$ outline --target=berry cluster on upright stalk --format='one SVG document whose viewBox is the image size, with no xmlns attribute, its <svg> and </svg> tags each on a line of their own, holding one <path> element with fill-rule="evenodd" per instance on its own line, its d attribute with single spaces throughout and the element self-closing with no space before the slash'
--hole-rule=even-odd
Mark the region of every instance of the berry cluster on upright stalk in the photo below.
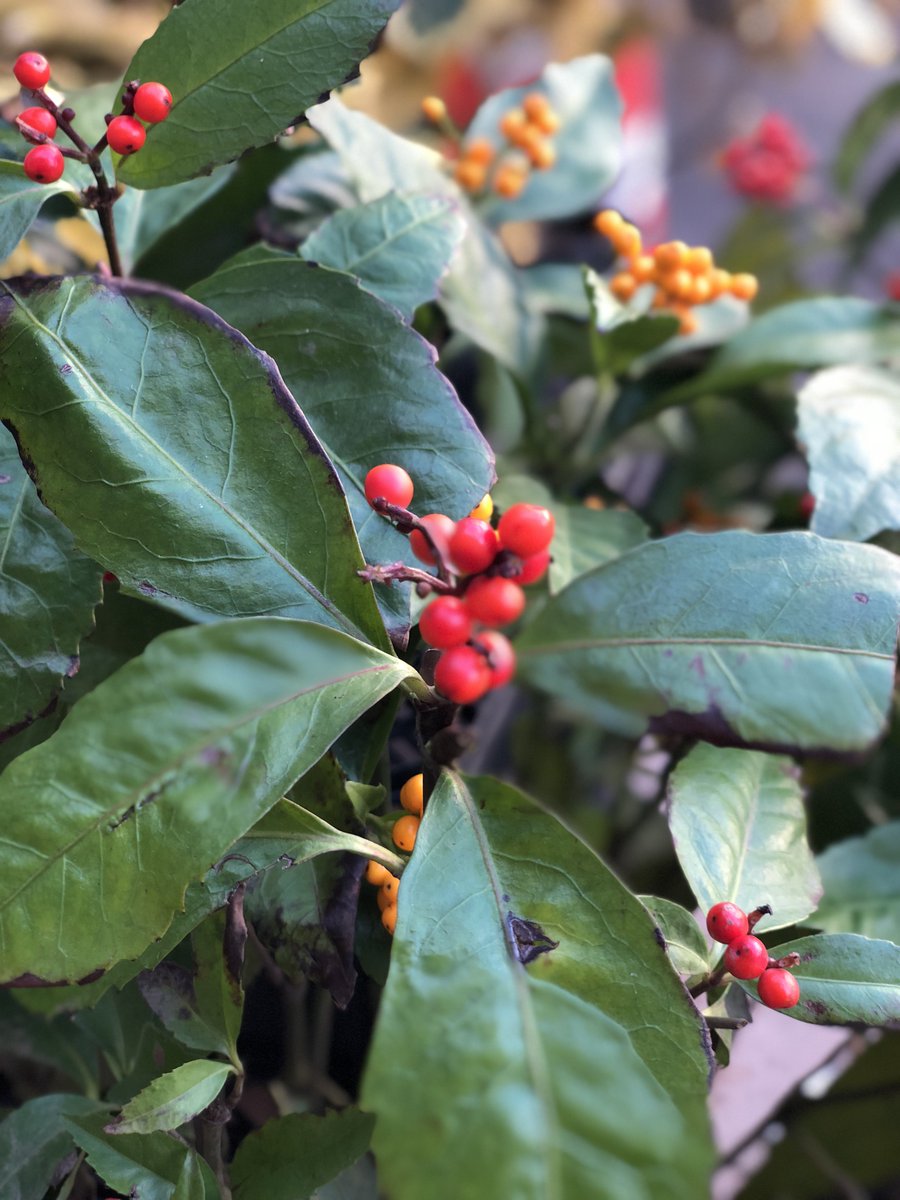
<svg viewBox="0 0 900 1200">
<path fill-rule="evenodd" d="M 401 852 L 410 854 L 414 848 L 421 819 L 424 809 L 424 775 L 420 773 L 409 778 L 400 789 L 400 804 L 405 811 L 392 826 L 391 834 L 394 844 Z M 365 880 L 378 888 L 377 901 L 381 914 L 382 925 L 392 936 L 396 927 L 400 880 L 381 864 L 371 859 L 366 867 Z"/>
<path fill-rule="evenodd" d="M 753 275 L 745 273 L 733 274 L 717 266 L 710 248 L 702 246 L 691 247 L 679 240 L 662 243 L 650 251 L 644 252 L 640 231 L 613 208 L 598 212 L 593 222 L 595 229 L 609 240 L 617 257 L 625 260 L 627 265 L 610 279 L 610 291 L 623 303 L 628 303 L 643 284 L 654 287 L 652 308 L 670 311 L 680 319 L 680 333 L 689 334 L 697 329 L 697 320 L 693 308 L 712 302 L 726 293 L 749 303 L 758 292 L 758 281 Z"/>
<path fill-rule="evenodd" d="M 734 191 L 759 203 L 786 204 L 794 198 L 799 181 L 810 164 L 809 152 L 794 127 L 780 114 L 770 113 L 763 118 L 753 133 L 746 137 L 734 139 L 722 153 L 721 160 L 728 179 Z"/>
<path fill-rule="evenodd" d="M 548 170 L 556 163 L 556 151 L 552 138 L 559 128 L 560 121 L 547 96 L 540 92 L 532 92 L 524 96 L 521 104 L 506 111 L 499 122 L 498 131 L 503 144 L 498 148 L 490 138 L 478 137 L 466 141 L 450 119 L 444 101 L 435 96 L 426 96 L 422 102 L 422 110 L 425 116 L 447 136 L 458 153 L 453 174 L 458 184 L 467 192 L 480 194 L 490 190 L 505 199 L 514 199 L 522 192 L 533 170 Z"/>
<path fill-rule="evenodd" d="M 771 910 L 768 905 L 756 909 L 748 916 L 736 905 L 728 901 L 715 904 L 707 913 L 706 924 L 710 936 L 726 946 L 722 962 L 722 970 L 743 981 L 756 979 L 759 999 L 766 1006 L 778 1009 L 791 1008 L 799 1001 L 800 984 L 787 968 L 799 961 L 795 955 L 781 960 L 772 960 L 764 943 L 751 932 L 758 920 Z"/>
</svg>

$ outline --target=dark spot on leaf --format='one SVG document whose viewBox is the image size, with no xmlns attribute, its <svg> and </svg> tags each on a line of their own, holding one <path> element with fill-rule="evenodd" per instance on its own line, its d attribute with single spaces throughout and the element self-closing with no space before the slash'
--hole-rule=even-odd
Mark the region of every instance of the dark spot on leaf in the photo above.
<svg viewBox="0 0 900 1200">
<path fill-rule="evenodd" d="M 510 941 L 515 956 L 522 964 L 528 964 L 540 955 L 558 948 L 559 942 L 551 939 L 544 932 L 540 925 L 535 922 L 516 916 L 509 912 L 505 918 Z"/>
<path fill-rule="evenodd" d="M 663 951 L 667 951 L 667 944 L 661 929 L 657 926 L 655 926 L 653 931 L 656 942 Z"/>
<path fill-rule="evenodd" d="M 805 1000 L 803 1003 L 804 1007 L 809 1011 L 819 1016 L 823 1016 L 827 1015 L 828 1011 L 827 1005 L 820 1001 L 814 1000 Z"/>
<path fill-rule="evenodd" d="M 11 476 L 4 474 L 0 474 L 0 485 L 10 483 L 12 478 Z"/>
<path fill-rule="evenodd" d="M 73 369 L 72 365 L 68 363 L 62 363 L 59 368 L 61 374 L 65 375 L 71 373 Z"/>
<path fill-rule="evenodd" d="M 148 581 L 144 580 L 138 584 L 138 590 L 143 594 L 152 597 L 156 596 L 158 593 L 158 589 Z"/>
<path fill-rule="evenodd" d="M 34 987 L 58 987 L 70 985 L 74 982 L 75 986 L 84 986 L 94 982 L 104 974 L 104 969 L 97 969 L 89 974 L 74 981 L 70 979 L 52 980 L 45 980 L 31 973 L 26 973 L 16 978 L 6 982 L 0 983 L 0 987 L 7 988 Z"/>
<path fill-rule="evenodd" d="M 650 717 L 647 732 L 704 740 L 714 745 L 726 747 L 739 747 L 779 754 L 797 754 L 801 751 L 795 744 L 744 739 L 728 722 L 719 706 L 713 701 L 706 710 L 699 712 L 672 709 L 665 713 Z M 865 757 L 863 751 L 851 752 L 836 751 L 830 746 L 802 748 L 803 755 L 844 762 L 862 762 Z"/>
<path fill-rule="evenodd" d="M 58 695 L 54 695 L 43 710 L 36 714 L 27 713 L 21 720 L 5 728 L 0 730 L 0 743 L 10 739 L 33 723 L 51 714 L 58 705 Z"/>
<path fill-rule="evenodd" d="M 671 648 L 669 648 L 664 651 L 664 657 L 672 657 L 674 652 Z"/>
<path fill-rule="evenodd" d="M 869 597 L 866 593 L 854 593 L 854 598 L 857 602 L 865 604 L 869 603 Z"/>
<path fill-rule="evenodd" d="M 73 678 L 78 673 L 80 666 L 80 659 L 78 655 L 72 655 L 69 659 L 69 665 L 65 673 L 66 678 Z"/>
<path fill-rule="evenodd" d="M 189 1008 L 185 1007 L 182 1007 L 177 1010 L 177 1016 L 179 1020 L 184 1021 L 190 1020 L 192 1014 Z"/>
</svg>

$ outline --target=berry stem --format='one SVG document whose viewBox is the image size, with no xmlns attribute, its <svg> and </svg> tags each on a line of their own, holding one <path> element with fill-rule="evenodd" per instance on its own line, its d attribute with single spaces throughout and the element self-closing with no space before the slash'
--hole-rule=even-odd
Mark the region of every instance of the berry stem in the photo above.
<svg viewBox="0 0 900 1200">
<path fill-rule="evenodd" d="M 748 931 L 752 932 L 756 924 L 761 920 L 764 915 L 773 915 L 773 910 L 770 905 L 765 904 L 758 907 L 748 914 Z"/>
<path fill-rule="evenodd" d="M 707 1025 L 710 1030 L 724 1029 L 725 1030 L 738 1030 L 747 1026 L 750 1022 L 745 1018 L 741 1018 L 724 1016 L 704 1015 L 704 1019 Z"/>
<path fill-rule="evenodd" d="M 693 999 L 716 987 L 720 983 L 727 973 L 723 959 L 719 965 L 710 972 L 694 986 L 689 989 L 689 993 Z"/>
<path fill-rule="evenodd" d="M 768 960 L 767 969 L 777 968 L 786 969 L 796 966 L 801 962 L 799 953 L 794 951 L 779 959 L 775 959 L 770 956 Z"/>
<path fill-rule="evenodd" d="M 357 572 L 360 578 L 375 583 L 391 584 L 396 581 L 403 582 L 413 582 L 427 586 L 429 590 L 444 593 L 454 592 L 454 585 L 448 581 L 437 578 L 421 568 L 412 567 L 401 561 L 386 564 L 369 564 Z"/>
<path fill-rule="evenodd" d="M 400 533 L 408 536 L 414 530 L 418 530 L 426 540 L 436 560 L 439 580 L 447 585 L 451 585 L 451 574 L 444 561 L 440 548 L 436 543 L 427 525 L 408 509 L 392 504 L 379 496 L 370 501 L 371 507 L 381 515 L 392 521 Z M 440 590 L 450 590 L 449 586 Z"/>
</svg>

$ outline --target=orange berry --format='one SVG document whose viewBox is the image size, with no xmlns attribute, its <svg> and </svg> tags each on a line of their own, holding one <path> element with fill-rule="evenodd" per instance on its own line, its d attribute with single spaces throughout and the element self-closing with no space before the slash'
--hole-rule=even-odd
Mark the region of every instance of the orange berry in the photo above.
<svg viewBox="0 0 900 1200">
<path fill-rule="evenodd" d="M 376 901 L 379 909 L 382 913 L 388 907 L 397 905 L 396 894 L 392 895 L 383 888 L 380 888 L 376 894 Z"/>
<path fill-rule="evenodd" d="M 623 303 L 627 303 L 630 300 L 637 288 L 637 282 L 633 274 L 627 270 L 614 275 L 610 282 L 610 289 L 615 297 Z"/>
<path fill-rule="evenodd" d="M 458 184 L 466 191 L 473 192 L 481 190 L 485 185 L 487 177 L 487 168 L 483 164 L 464 158 L 455 166 L 454 176 Z"/>
<path fill-rule="evenodd" d="M 668 292 L 663 288 L 657 288 L 654 295 L 651 305 L 652 309 L 660 309 L 669 307 L 672 301 Z"/>
<path fill-rule="evenodd" d="M 710 273 L 709 277 L 710 289 L 710 299 L 714 299 L 731 289 L 732 279 L 730 272 L 721 268 L 714 268 Z"/>
<path fill-rule="evenodd" d="M 712 293 L 712 287 L 709 278 L 704 275 L 695 275 L 692 279 L 692 285 L 686 298 L 692 305 L 699 305 L 707 303 L 711 299 Z"/>
<path fill-rule="evenodd" d="M 499 195 L 507 199 L 514 199 L 522 192 L 527 181 L 527 172 L 521 167 L 510 164 L 503 164 L 495 174 L 493 183 L 494 189 Z"/>
<path fill-rule="evenodd" d="M 515 143 L 527 126 L 528 121 L 523 110 L 518 108 L 512 108 L 506 112 L 499 122 L 499 128 L 504 137 Z"/>
<path fill-rule="evenodd" d="M 397 917 L 397 905 L 393 904 L 383 909 L 381 917 L 382 925 L 389 934 L 393 936 L 396 927 Z"/>
<path fill-rule="evenodd" d="M 464 147 L 464 159 L 476 163 L 487 166 L 491 163 L 495 155 L 495 148 L 488 138 L 476 138 Z"/>
<path fill-rule="evenodd" d="M 386 867 L 373 859 L 368 861 L 365 876 L 367 882 L 375 886 L 380 886 L 390 877 L 390 873 Z"/>
<path fill-rule="evenodd" d="M 644 283 L 655 279 L 657 274 L 655 261 L 652 255 L 642 254 L 637 257 L 631 264 L 631 269 L 634 276 L 638 283 Z"/>
<path fill-rule="evenodd" d="M 611 239 L 615 250 L 619 256 L 630 259 L 640 256 L 642 246 L 641 236 L 638 230 L 633 224 L 625 222 L 615 236 Z"/>
<path fill-rule="evenodd" d="M 678 312 L 680 319 L 680 324 L 679 331 L 682 335 L 686 335 L 694 333 L 698 326 L 698 321 L 696 315 L 689 307 Z"/>
<path fill-rule="evenodd" d="M 392 839 L 398 848 L 406 852 L 411 852 L 414 847 L 420 822 L 419 818 L 410 814 L 399 818 L 392 827 Z"/>
<path fill-rule="evenodd" d="M 525 96 L 522 102 L 522 107 L 526 115 L 530 121 L 536 122 L 547 112 L 552 110 L 549 100 L 543 93 L 537 92 L 533 92 Z"/>
<path fill-rule="evenodd" d="M 684 242 L 680 241 L 667 242 L 656 247 L 653 253 L 656 264 L 660 271 L 666 273 L 674 271 L 685 265 L 688 248 Z"/>
<path fill-rule="evenodd" d="M 399 890 L 400 881 L 395 875 L 390 875 L 380 886 L 379 893 L 384 895 L 390 900 L 396 901 Z"/>
<path fill-rule="evenodd" d="M 446 119 L 447 113 L 446 104 L 441 98 L 431 95 L 423 98 L 421 105 L 422 111 L 425 117 L 430 121 L 437 124 L 442 122 Z"/>
<path fill-rule="evenodd" d="M 673 298 L 681 300 L 688 300 L 694 283 L 694 277 L 684 268 L 680 268 L 666 272 L 659 277 L 659 283 Z"/>
<path fill-rule="evenodd" d="M 593 225 L 596 231 L 611 240 L 619 233 L 625 224 L 624 219 L 618 211 L 611 209 L 600 211 L 593 219 Z"/>
<path fill-rule="evenodd" d="M 400 803 L 404 809 L 418 817 L 422 817 L 424 800 L 424 776 L 420 773 L 409 778 L 400 789 Z"/>
<path fill-rule="evenodd" d="M 731 294 L 737 298 L 744 301 L 750 302 L 756 297 L 758 290 L 758 280 L 752 274 L 744 273 L 740 273 L 733 276 L 731 283 Z"/>
<path fill-rule="evenodd" d="M 548 107 L 541 115 L 532 118 L 533 123 L 539 128 L 541 132 L 547 136 L 551 136 L 559 130 L 560 124 L 560 118 L 552 108 Z"/>
<path fill-rule="evenodd" d="M 688 248 L 683 265 L 690 271 L 698 275 L 706 275 L 714 266 L 714 259 L 710 249 L 702 246 Z"/>
<path fill-rule="evenodd" d="M 526 151 L 533 166 L 539 170 L 546 170 L 552 168 L 556 161 L 556 150 L 550 142 L 542 138 L 539 140 L 535 140 L 528 146 Z"/>
<path fill-rule="evenodd" d="M 595 511 L 600 511 L 604 510 L 606 506 L 601 497 L 592 494 L 584 498 L 582 502 L 583 507 Z"/>
<path fill-rule="evenodd" d="M 489 522 L 494 510 L 494 505 L 490 494 L 486 494 L 476 507 L 472 509 L 468 515 L 474 519 Z"/>
</svg>

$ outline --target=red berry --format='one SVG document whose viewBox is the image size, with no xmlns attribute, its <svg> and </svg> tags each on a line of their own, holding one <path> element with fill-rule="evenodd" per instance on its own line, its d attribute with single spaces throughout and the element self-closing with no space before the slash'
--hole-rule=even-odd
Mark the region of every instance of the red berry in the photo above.
<svg viewBox="0 0 900 1200">
<path fill-rule="evenodd" d="M 473 574 L 485 570 L 493 561 L 498 551 L 497 536 L 488 522 L 475 518 L 467 517 L 457 522 L 449 544 L 450 554 L 455 565 L 464 573 Z"/>
<path fill-rule="evenodd" d="M 420 519 L 422 524 L 426 526 L 444 559 L 449 559 L 449 541 L 455 529 L 455 521 L 443 514 L 429 514 Z M 429 565 L 435 565 L 436 559 L 428 542 L 423 534 L 418 530 L 412 530 L 409 539 L 410 547 L 414 555 L 421 561 Z"/>
<path fill-rule="evenodd" d="M 787 970 L 780 968 L 772 968 L 764 971 L 758 980 L 757 988 L 760 1001 L 768 1007 L 779 1009 L 791 1008 L 798 1002 L 800 993 L 800 985 L 796 978 Z"/>
<path fill-rule="evenodd" d="M 498 526 L 498 533 L 503 547 L 524 558 L 534 555 L 548 547 L 552 539 L 555 527 L 555 520 L 550 510 L 534 505 L 519 502 L 502 514 Z"/>
<path fill-rule="evenodd" d="M 521 614 L 525 605 L 525 595 L 521 587 L 512 581 L 498 576 L 474 579 L 465 593 L 464 601 L 469 614 L 475 619 L 489 626 L 503 626 L 517 619 Z"/>
<path fill-rule="evenodd" d="M 26 154 L 23 164 L 25 173 L 32 181 L 45 184 L 55 182 L 62 176 L 65 164 L 63 155 L 57 146 L 50 144 L 44 144 L 35 147 Z"/>
<path fill-rule="evenodd" d="M 382 464 L 371 469 L 366 475 L 364 487 L 366 497 L 370 504 L 378 497 L 397 507 L 406 508 L 412 500 L 414 492 L 413 480 L 402 467 L 391 464 Z"/>
<path fill-rule="evenodd" d="M 21 128 L 23 124 L 38 132 L 50 138 L 54 137 L 57 131 L 57 120 L 46 108 L 36 106 L 25 109 L 16 119 L 22 133 L 26 140 L 34 144 L 46 144 L 40 143 Z"/>
<path fill-rule="evenodd" d="M 542 578 L 548 569 L 551 558 L 549 550 L 544 550 L 521 559 L 521 566 L 518 572 L 512 575 L 505 576 L 520 585 L 526 586 L 535 582 Z"/>
<path fill-rule="evenodd" d="M 724 955 L 725 968 L 736 978 L 746 980 L 758 977 L 766 970 L 768 962 L 768 952 L 764 944 L 753 935 L 747 934 L 736 939 L 729 944 Z"/>
<path fill-rule="evenodd" d="M 18 57 L 13 67 L 13 74 L 21 87 L 33 90 L 41 89 L 50 79 L 50 66 L 48 60 L 42 55 L 36 52 L 25 52 Z"/>
<path fill-rule="evenodd" d="M 485 653 L 491 670 L 491 688 L 498 688 L 509 682 L 515 672 L 516 661 L 513 646 L 504 635 L 494 630 L 483 630 L 473 640 L 473 645 Z"/>
<path fill-rule="evenodd" d="M 438 660 L 435 670 L 435 683 L 439 691 L 456 704 L 472 703 L 485 694 L 492 685 L 491 669 L 485 657 L 469 645 L 461 645 L 446 650 Z"/>
<path fill-rule="evenodd" d="M 472 621 L 462 600 L 454 596 L 444 595 L 434 599 L 424 608 L 419 621 L 420 634 L 429 645 L 439 649 L 447 649 L 468 641 L 472 633 Z"/>
<path fill-rule="evenodd" d="M 161 122 L 167 118 L 172 104 L 172 96 L 169 90 L 162 84 L 158 82 L 147 82 L 138 87 L 133 100 L 134 111 L 137 117 L 151 124 Z"/>
<path fill-rule="evenodd" d="M 146 132 L 140 122 L 129 116 L 116 116 L 109 124 L 107 128 L 107 140 L 111 149 L 122 155 L 128 155 L 140 150 L 146 139 Z"/>
<path fill-rule="evenodd" d="M 730 902 L 721 902 L 714 905 L 708 912 L 706 923 L 709 934 L 716 940 L 727 945 L 738 938 L 746 935 L 749 931 L 748 916 L 736 905 Z"/>
</svg>

